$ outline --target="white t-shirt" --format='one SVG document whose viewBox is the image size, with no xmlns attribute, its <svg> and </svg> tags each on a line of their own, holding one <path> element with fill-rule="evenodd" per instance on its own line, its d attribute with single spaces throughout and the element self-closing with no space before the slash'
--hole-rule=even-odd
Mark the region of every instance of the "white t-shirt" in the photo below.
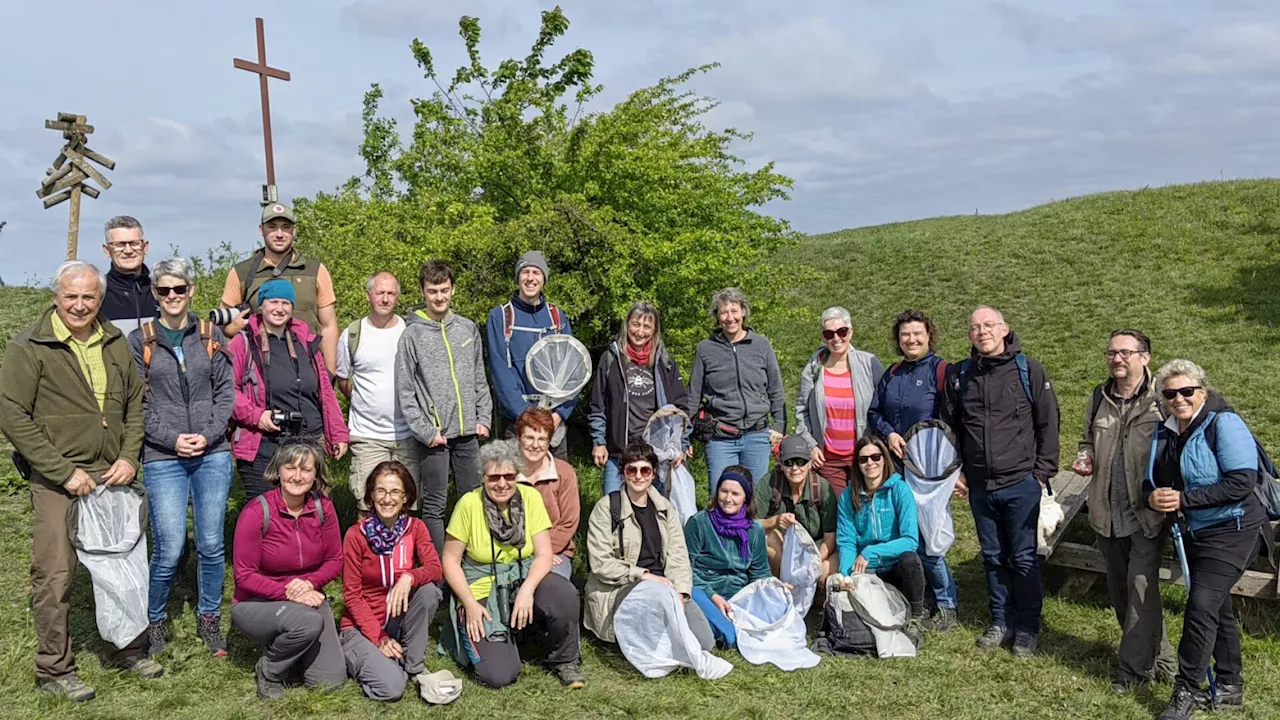
<svg viewBox="0 0 1280 720">
<path fill-rule="evenodd" d="M 338 377 L 352 380 L 354 386 L 350 404 L 349 431 L 352 436 L 374 440 L 393 441 L 409 438 L 412 433 L 403 416 L 397 397 L 395 385 L 395 365 L 399 339 L 405 329 L 405 322 L 398 316 L 394 325 L 384 330 L 371 325 L 366 317 L 361 320 L 361 330 L 353 368 L 349 351 L 349 329 L 344 329 L 340 337 L 337 354 L 336 373 Z"/>
</svg>

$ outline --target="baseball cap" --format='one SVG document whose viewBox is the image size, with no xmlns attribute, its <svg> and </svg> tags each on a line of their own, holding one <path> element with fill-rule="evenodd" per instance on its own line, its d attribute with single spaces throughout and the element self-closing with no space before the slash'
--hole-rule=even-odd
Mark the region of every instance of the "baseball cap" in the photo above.
<svg viewBox="0 0 1280 720">
<path fill-rule="evenodd" d="M 263 207 L 261 219 L 261 223 L 264 224 L 272 220 L 279 219 L 285 219 L 292 223 L 295 222 L 294 214 L 290 207 L 281 203 L 273 203 Z"/>
<path fill-rule="evenodd" d="M 779 449 L 779 462 L 785 462 L 789 460 L 798 458 L 806 460 L 810 458 L 810 450 L 808 441 L 802 435 L 791 435 L 786 437 L 781 441 Z"/>
</svg>

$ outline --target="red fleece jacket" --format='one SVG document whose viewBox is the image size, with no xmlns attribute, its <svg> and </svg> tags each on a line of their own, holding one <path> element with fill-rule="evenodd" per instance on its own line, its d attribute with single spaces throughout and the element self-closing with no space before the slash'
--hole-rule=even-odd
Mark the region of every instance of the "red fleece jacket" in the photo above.
<svg viewBox="0 0 1280 720">
<path fill-rule="evenodd" d="M 339 630 L 355 627 L 377 646 L 388 636 L 382 631 L 387 618 L 387 595 L 400 577 L 406 575 L 412 578 L 414 588 L 442 580 L 442 566 L 425 524 L 419 519 L 411 518 L 404 535 L 389 555 L 378 555 L 371 549 L 359 523 L 348 529 L 343 542 L 343 587 L 345 607 Z"/>
</svg>

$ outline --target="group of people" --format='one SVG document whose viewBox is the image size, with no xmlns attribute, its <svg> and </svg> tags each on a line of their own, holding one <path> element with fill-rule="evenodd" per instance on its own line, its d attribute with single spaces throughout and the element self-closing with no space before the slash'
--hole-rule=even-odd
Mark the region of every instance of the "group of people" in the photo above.
<svg viewBox="0 0 1280 720">
<path fill-rule="evenodd" d="M 597 363 L 587 416 L 594 463 L 603 469 L 605 494 L 589 512 L 586 537 L 588 576 L 581 598 L 570 578 L 582 508 L 562 431 L 577 398 L 542 410 L 525 373 L 526 356 L 538 338 L 572 331 L 568 317 L 542 293 L 551 271 L 541 251 L 526 252 L 515 267 L 516 291 L 488 314 L 484 330 L 452 311 L 455 271 L 442 260 L 424 263 L 417 279 L 423 303 L 400 316 L 400 286 L 393 273 L 374 273 L 366 285 L 369 314 L 339 330 L 331 276 L 323 264 L 296 251 L 292 209 L 275 203 L 261 212 L 263 247 L 229 272 L 219 326 L 193 313 L 194 268 L 181 257 L 144 265 L 148 245 L 137 219 L 117 216 L 105 225 L 110 273 L 70 260 L 53 277 L 54 306 L 8 344 L 0 382 L 0 425 L 32 486 L 37 680 L 42 689 L 80 701 L 95 694 L 77 675 L 67 625 L 74 558 L 65 513 L 75 498 L 143 478 L 152 528 L 148 629 L 125 647 L 109 647 L 108 662 L 152 678 L 164 672 L 154 658 L 171 641 L 166 606 L 185 549 L 187 506 L 193 507 L 198 584 L 197 634 L 214 656 L 227 654 L 221 614 L 226 552 L 222 538 L 234 462 L 247 496 L 234 530 L 232 625 L 265 649 L 256 667 L 259 696 L 277 698 L 285 681 L 334 686 L 353 676 L 370 699 L 395 700 L 416 677 L 424 694 L 448 692 L 424 670 L 428 625 L 442 603 L 449 607 L 441 644 L 485 686 L 509 686 L 521 672 L 521 646 L 542 648 L 547 666 L 569 687 L 582 687 L 578 627 L 612 642 L 614 611 L 636 584 L 656 581 L 679 596 L 683 620 L 704 649 L 736 642 L 730 599 L 750 583 L 779 575 L 784 537 L 793 528 L 814 540 L 824 576 L 874 573 L 901 590 L 911 610 L 906 632 L 918 646 L 925 630 L 946 631 L 956 624 L 957 586 L 944 556 L 930 556 L 920 539 L 915 496 L 900 472 L 910 429 L 924 421 L 942 422 L 953 432 L 962 463 L 954 494 L 969 502 L 981 547 L 991 622 L 976 645 L 1026 656 L 1037 652 L 1043 601 L 1036 542 L 1041 498 L 1059 467 L 1059 412 L 1052 383 L 996 309 L 980 305 L 968 319 L 969 356 L 950 365 L 934 353 L 938 331 L 926 313 L 910 309 L 897 317 L 890 335 L 899 360 L 886 369 L 875 355 L 855 348 L 852 317 L 843 307 L 828 308 L 819 318 L 821 345 L 800 372 L 791 436 L 781 369 L 770 342 L 749 327 L 750 300 L 728 287 L 712 297 L 713 334 L 698 344 L 687 385 L 662 342 L 659 309 L 635 303 Z M 1240 644 L 1229 589 L 1261 551 L 1271 552 L 1270 526 L 1257 494 L 1260 452 L 1248 429 L 1189 360 L 1172 360 L 1151 377 L 1149 340 L 1137 330 L 1116 330 L 1105 353 L 1111 377 L 1091 395 L 1075 471 L 1093 477 L 1088 512 L 1107 562 L 1108 586 L 1123 633 L 1114 686 L 1118 693 L 1174 673 L 1173 653 L 1164 634 L 1157 585 L 1161 555 L 1175 517 L 1187 537 L 1191 590 L 1166 720 L 1188 717 L 1197 706 L 1232 707 L 1243 703 Z M 693 419 L 676 467 L 704 442 L 711 502 L 683 525 L 663 487 L 662 466 L 644 434 L 651 416 L 670 404 Z M 342 537 L 328 490 L 327 460 L 347 455 L 360 518 Z M 323 588 L 341 575 L 345 603 L 337 624 Z M 1200 689 L 1211 656 L 1218 670 L 1216 697 Z M 458 498 L 445 523 L 450 477 Z M 344 419 L 334 387 L 351 401 Z"/>
</svg>

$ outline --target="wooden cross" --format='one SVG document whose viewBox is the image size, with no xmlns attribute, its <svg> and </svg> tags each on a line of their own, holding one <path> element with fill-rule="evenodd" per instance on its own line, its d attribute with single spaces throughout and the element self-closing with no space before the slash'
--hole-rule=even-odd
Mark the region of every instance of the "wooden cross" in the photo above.
<svg viewBox="0 0 1280 720">
<path fill-rule="evenodd" d="M 78 229 L 82 194 L 96 199 L 102 192 L 85 181 L 92 180 L 98 183 L 103 191 L 111 187 L 111 182 L 98 171 L 89 161 L 95 162 L 110 170 L 114 169 L 115 161 L 86 147 L 87 135 L 94 133 L 94 127 L 87 124 L 85 116 L 71 113 L 58 113 L 57 120 L 45 120 L 46 129 L 62 131 L 66 143 L 50 168 L 46 169 L 46 176 L 36 194 L 42 199 L 44 208 L 48 209 L 67 200 L 71 200 L 68 231 L 67 260 L 75 259 L 78 251 Z"/>
<path fill-rule="evenodd" d="M 268 85 L 268 77 L 289 81 L 291 75 L 286 71 L 267 66 L 263 18 L 255 18 L 257 42 L 258 62 L 254 63 L 237 58 L 233 60 L 233 67 L 255 73 L 259 75 L 267 180 L 268 186 L 274 188 L 275 177 Z"/>
</svg>

